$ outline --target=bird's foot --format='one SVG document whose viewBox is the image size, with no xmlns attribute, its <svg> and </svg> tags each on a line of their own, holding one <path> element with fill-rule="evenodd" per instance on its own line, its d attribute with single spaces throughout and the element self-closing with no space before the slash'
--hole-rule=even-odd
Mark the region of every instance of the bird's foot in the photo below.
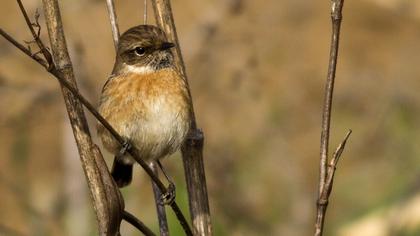
<svg viewBox="0 0 420 236">
<path fill-rule="evenodd" d="M 121 148 L 116 156 L 118 157 L 116 158 L 122 158 L 132 147 L 128 140 L 125 140 L 122 145 Z"/>
<path fill-rule="evenodd" d="M 161 195 L 160 204 L 163 205 L 170 205 L 175 201 L 176 195 L 176 189 L 175 185 L 171 182 L 170 182 L 168 187 L 166 193 L 165 193 Z"/>
</svg>

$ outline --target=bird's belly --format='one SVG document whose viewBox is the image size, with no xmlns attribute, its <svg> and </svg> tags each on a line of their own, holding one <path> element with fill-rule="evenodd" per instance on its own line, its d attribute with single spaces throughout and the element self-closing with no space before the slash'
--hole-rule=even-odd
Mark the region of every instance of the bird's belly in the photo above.
<svg viewBox="0 0 420 236">
<path fill-rule="evenodd" d="M 112 112 L 108 112 L 105 117 L 116 131 L 123 137 L 129 140 L 139 151 L 140 157 L 147 161 L 158 159 L 167 155 L 171 154 L 177 150 L 184 140 L 189 130 L 190 124 L 190 119 L 187 101 L 183 99 L 177 99 L 177 96 L 160 96 L 152 98 L 143 99 L 141 103 L 132 103 L 124 99 L 119 101 L 119 106 L 113 106 L 115 109 L 106 109 L 106 105 L 102 106 L 102 110 L 115 110 Z M 109 135 L 101 135 L 103 143 L 108 150 L 114 153 L 118 153 L 119 144 Z M 130 159 L 126 162 L 134 162 L 134 160 Z M 128 106 L 121 106 L 121 104 L 125 104 Z"/>
<path fill-rule="evenodd" d="M 137 147 L 145 159 L 157 159 L 172 153 L 177 150 L 185 138 L 189 129 L 189 120 L 187 106 L 181 106 L 173 104 L 171 101 L 160 101 L 154 103 L 148 107 L 147 115 L 143 118 L 138 120 L 138 125 L 136 125 L 135 129 L 130 138 Z"/>
</svg>

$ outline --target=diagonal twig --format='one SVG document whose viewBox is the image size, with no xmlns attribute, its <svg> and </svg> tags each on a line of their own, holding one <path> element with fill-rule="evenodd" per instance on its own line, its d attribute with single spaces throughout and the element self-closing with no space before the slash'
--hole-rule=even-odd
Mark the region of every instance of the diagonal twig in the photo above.
<svg viewBox="0 0 420 236">
<path fill-rule="evenodd" d="M 328 166 L 326 181 L 324 185 L 324 189 L 322 193 L 320 198 L 320 202 L 327 202 L 331 193 L 333 185 L 334 176 L 337 166 L 339 160 L 344 149 L 348 139 L 350 136 L 353 130 L 349 130 L 343 140 L 337 148 L 332 157 Z"/>
<path fill-rule="evenodd" d="M 46 68 L 48 67 L 48 63 L 43 59 L 36 54 L 34 54 L 27 48 L 18 42 L 11 36 L 4 31 L 4 30 L 0 28 L 0 35 L 2 35 L 5 39 L 11 43 L 20 50 L 27 55 L 44 67 Z"/>
<path fill-rule="evenodd" d="M 126 211 L 124 211 L 123 214 L 123 219 L 132 225 L 144 234 L 144 235 L 149 236 L 155 236 L 155 235 L 144 223 L 139 220 L 133 215 L 130 213 Z"/>
</svg>

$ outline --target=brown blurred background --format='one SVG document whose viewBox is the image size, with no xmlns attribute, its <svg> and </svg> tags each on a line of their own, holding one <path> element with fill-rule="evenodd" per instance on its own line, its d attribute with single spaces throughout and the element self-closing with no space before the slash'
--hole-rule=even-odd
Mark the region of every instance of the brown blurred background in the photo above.
<svg viewBox="0 0 420 236">
<path fill-rule="evenodd" d="M 211 209 L 215 235 L 312 235 L 317 187 L 321 112 L 330 41 L 330 1 L 224 0 L 172 0 L 173 9 L 181 45 L 185 59 L 199 125 L 205 132 L 205 162 Z M 335 148 L 350 127 L 354 132 L 340 161 L 326 222 L 326 235 L 353 236 L 420 235 L 420 111 L 420 65 L 420 2 L 407 0 L 361 0 L 345 2 L 333 114 L 331 149 Z M 57 82 L 43 69 L 14 48 L 5 39 L 0 40 L 0 235 L 96 235 L 96 228 L 94 215 Z M 105 2 L 98 0 L 61 0 L 61 5 L 66 35 L 79 86 L 92 103 L 96 104 L 101 88 L 112 68 L 114 51 Z M 157 226 L 150 181 L 137 166 L 134 183 L 123 191 L 127 208 L 155 230 Z M 3 0 L 0 9 L 0 26 L 21 41 L 31 39 L 15 1 Z M 143 1 L 120 0 L 116 3 L 121 31 L 142 22 Z M 176 155 L 163 161 L 177 182 L 178 201 L 187 214 L 187 203 L 180 156 Z M 32 16 L 38 7 L 42 14 L 41 1 L 25 0 L 24 4 Z M 169 211 L 170 225 L 173 235 L 181 235 L 181 230 Z M 136 235 L 130 225 L 123 224 L 122 235 Z M 90 115 L 91 133 L 96 134 L 93 119 Z M 48 39 L 44 27 L 41 37 Z M 150 9 L 149 20 L 154 19 Z M 111 155 L 105 153 L 108 162 Z"/>
</svg>

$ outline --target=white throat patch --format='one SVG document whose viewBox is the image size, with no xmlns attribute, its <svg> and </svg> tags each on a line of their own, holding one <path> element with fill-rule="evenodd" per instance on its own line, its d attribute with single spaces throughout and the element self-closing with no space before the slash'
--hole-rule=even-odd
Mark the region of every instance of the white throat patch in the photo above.
<svg viewBox="0 0 420 236">
<path fill-rule="evenodd" d="M 128 73 L 144 74 L 149 73 L 151 73 L 155 70 L 150 66 L 137 66 L 129 65 L 125 64 L 125 72 Z"/>
</svg>

